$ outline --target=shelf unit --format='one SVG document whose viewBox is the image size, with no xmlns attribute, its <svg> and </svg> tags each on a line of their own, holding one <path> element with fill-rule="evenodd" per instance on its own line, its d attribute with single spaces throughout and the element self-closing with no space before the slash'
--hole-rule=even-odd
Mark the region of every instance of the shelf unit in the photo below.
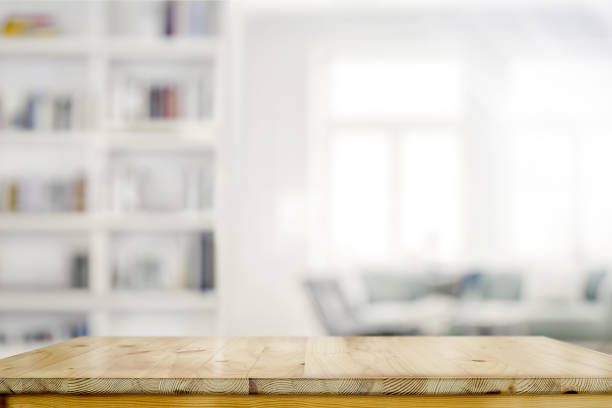
<svg viewBox="0 0 612 408">
<path fill-rule="evenodd" d="M 200 310 L 204 311 L 215 310 L 215 295 L 214 291 L 197 292 L 192 290 L 143 290 L 135 296 L 134 291 L 118 290 L 105 294 L 92 295 L 87 289 L 70 289 L 68 290 L 51 290 L 41 293 L 30 291 L 0 291 L 0 308 L 4 311 L 38 311 L 43 310 L 51 312 L 78 312 L 107 311 L 170 311 L 175 312 Z"/>
<path fill-rule="evenodd" d="M 0 214 L 0 232 L 41 232 L 102 231 L 106 232 L 127 231 L 207 231 L 214 229 L 214 213 L 210 211 L 200 211 L 186 212 L 175 213 L 135 212 L 122 214 L 112 213 L 51 213 L 43 214 L 32 213 Z"/>
<path fill-rule="evenodd" d="M 203 328 L 203 334 L 215 334 L 217 322 L 217 295 L 214 290 L 116 290 L 112 288 L 109 250 L 111 235 L 118 232 L 208 232 L 216 230 L 214 209 L 165 212 L 111 212 L 102 198 L 106 195 L 104 178 L 113 154 L 126 152 L 209 153 L 214 156 L 214 167 L 218 168 L 217 142 L 223 133 L 223 91 L 225 65 L 224 50 L 227 12 L 223 3 L 219 14 L 221 33 L 213 36 L 144 38 L 119 36 L 110 32 L 109 9 L 116 2 L 87 2 L 88 31 L 79 35 L 71 34 L 40 38 L 0 38 L 0 59 L 31 57 L 52 59 L 65 58 L 77 59 L 86 67 L 88 92 L 95 99 L 89 127 L 83 131 L 61 132 L 16 131 L 0 129 L 0 149 L 7 146 L 24 146 L 28 147 L 51 146 L 58 149 L 68 146 L 81 148 L 87 159 L 87 208 L 85 212 L 61 213 L 14 213 L 0 212 L 0 233 L 55 233 L 78 232 L 88 236 L 89 288 L 39 291 L 15 291 L 0 288 L 0 312 L 85 312 L 91 335 L 113 335 L 109 321 L 111 313 L 136 312 L 205 312 L 213 315 L 213 327 Z M 107 124 L 108 89 L 113 61 L 160 61 L 177 64 L 206 61 L 214 66 L 213 105 L 212 119 L 201 121 L 164 120 L 143 123 L 135 129 L 116 129 Z M 0 357 L 46 344 L 47 343 L 0 344 Z M 214 171 L 213 204 L 218 207 L 218 171 Z M 54 0 L 47 5 L 61 13 L 62 0 Z"/>
</svg>

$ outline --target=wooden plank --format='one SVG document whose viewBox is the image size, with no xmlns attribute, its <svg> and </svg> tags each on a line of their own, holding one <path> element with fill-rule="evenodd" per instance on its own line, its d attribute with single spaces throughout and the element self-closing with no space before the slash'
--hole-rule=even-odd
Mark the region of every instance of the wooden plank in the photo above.
<svg viewBox="0 0 612 408">
<path fill-rule="evenodd" d="M 42 348 L 13 356 L 0 360 L 0 378 L 5 377 L 18 377 L 23 376 L 33 368 L 39 369 L 55 363 L 63 361 L 71 357 L 75 357 L 98 349 L 103 346 L 113 342 L 113 338 L 85 337 L 81 337 Z"/>
<path fill-rule="evenodd" d="M 70 395 L 14 395 L 7 398 L 9 408 L 45 408 L 56 407 L 79 408 L 119 408 L 124 407 L 157 408 L 161 406 L 170 406 L 180 408 L 204 408 L 209 407 L 224 408 L 257 408 L 266 407 L 335 408 L 347 407 L 358 408 L 375 408 L 379 407 L 392 408 L 408 407 L 413 408 L 440 408 L 444 407 L 463 408 L 609 408 L 612 403 L 612 395 L 526 395 L 504 396 L 493 395 L 479 396 L 317 396 L 243 396 L 231 395 L 225 396 L 203 395 L 167 396 L 155 395 L 72 396 L 71 396 Z"/>
<path fill-rule="evenodd" d="M 0 393 L 173 394 L 255 394 L 278 395 L 286 394 L 371 395 L 446 395 L 499 393 L 503 394 L 598 393 L 612 393 L 612 356 L 542 337 L 196 337 L 96 337 L 78 339 L 0 360 Z"/>
<path fill-rule="evenodd" d="M 307 339 L 302 337 L 290 337 L 286 338 L 273 338 L 269 340 L 264 340 L 265 345 L 257 360 L 250 368 L 248 373 L 249 377 L 268 378 L 298 378 L 304 376 L 305 358 L 305 350 Z"/>
</svg>

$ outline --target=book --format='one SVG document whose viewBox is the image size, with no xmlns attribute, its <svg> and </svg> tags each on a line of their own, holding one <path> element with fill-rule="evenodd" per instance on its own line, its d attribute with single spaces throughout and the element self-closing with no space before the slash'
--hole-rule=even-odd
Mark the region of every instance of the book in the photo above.
<svg viewBox="0 0 612 408">
<path fill-rule="evenodd" d="M 70 284 L 71 288 L 79 288 L 83 289 L 88 287 L 88 267 L 89 263 L 87 253 L 77 253 L 72 256 L 71 262 L 70 279 Z"/>
<path fill-rule="evenodd" d="M 214 289 L 215 283 L 215 253 L 214 236 L 212 232 L 209 232 L 201 234 L 200 239 L 201 260 L 200 264 L 201 270 L 200 290 L 210 290 Z"/>
<path fill-rule="evenodd" d="M 165 1 L 164 28 L 164 34 L 167 36 L 173 36 L 176 32 L 175 22 L 176 10 L 176 1 Z"/>
</svg>

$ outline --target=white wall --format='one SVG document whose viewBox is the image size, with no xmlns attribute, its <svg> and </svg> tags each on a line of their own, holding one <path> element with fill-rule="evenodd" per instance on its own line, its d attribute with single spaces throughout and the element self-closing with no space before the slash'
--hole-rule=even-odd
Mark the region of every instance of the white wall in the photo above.
<svg viewBox="0 0 612 408">
<path fill-rule="evenodd" d="M 297 38 L 278 41 L 278 37 L 263 26 L 248 24 L 243 35 L 245 54 L 236 56 L 244 59 L 243 78 L 237 79 L 244 88 L 242 92 L 244 99 L 235 103 L 243 117 L 236 118 L 241 124 L 233 123 L 235 141 L 227 146 L 226 157 L 231 167 L 231 189 L 225 197 L 231 202 L 231 212 L 228 210 L 226 245 L 222 252 L 220 275 L 222 311 L 222 332 L 233 335 L 304 335 L 313 333 L 317 327 L 313 320 L 308 321 L 310 308 L 301 286 L 301 280 L 306 268 L 306 232 L 300 223 L 306 219 L 306 208 L 303 204 L 307 186 L 306 91 L 306 54 L 303 46 L 295 46 Z"/>
<path fill-rule="evenodd" d="M 332 41 L 351 41 L 358 47 L 361 40 L 371 42 L 376 35 L 380 41 L 401 38 L 414 45 L 416 26 L 405 23 L 412 18 L 329 17 L 321 16 L 282 16 L 260 17 L 247 21 L 244 34 L 243 76 L 244 100 L 238 103 L 244 121 L 238 127 L 235 143 L 226 153 L 233 166 L 232 192 L 226 198 L 233 201 L 224 257 L 220 278 L 222 283 L 223 332 L 234 335 L 309 335 L 321 333 L 321 328 L 301 284 L 304 276 L 309 273 L 308 222 L 308 187 L 309 65 L 312 51 Z M 453 43 L 453 37 L 444 39 Z"/>
</svg>

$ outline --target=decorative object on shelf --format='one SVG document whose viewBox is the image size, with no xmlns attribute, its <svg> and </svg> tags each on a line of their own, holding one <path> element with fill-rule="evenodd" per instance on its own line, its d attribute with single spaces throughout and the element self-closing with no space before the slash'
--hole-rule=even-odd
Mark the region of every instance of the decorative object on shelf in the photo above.
<svg viewBox="0 0 612 408">
<path fill-rule="evenodd" d="M 43 36 L 48 35 L 56 35 L 58 32 L 53 16 L 46 14 L 15 14 L 6 18 L 2 30 L 2 34 L 6 36 L 22 36 L 39 35 Z"/>
<path fill-rule="evenodd" d="M 144 153 L 140 154 L 127 154 L 114 156 L 109 179 L 109 195 L 111 209 L 116 212 L 133 211 L 197 211 L 207 209 L 212 206 L 212 156 L 206 154 L 202 155 L 190 155 L 156 154 Z"/>
</svg>

